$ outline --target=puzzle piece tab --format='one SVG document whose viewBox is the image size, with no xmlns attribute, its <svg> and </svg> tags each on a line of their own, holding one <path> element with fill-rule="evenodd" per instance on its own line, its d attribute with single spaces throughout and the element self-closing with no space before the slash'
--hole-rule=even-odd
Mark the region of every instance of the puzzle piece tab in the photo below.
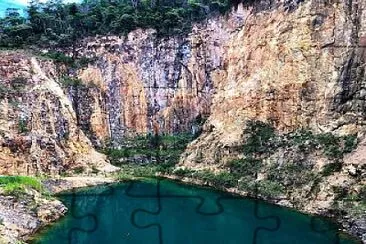
<svg viewBox="0 0 366 244">
<path fill-rule="evenodd" d="M 159 233 L 160 239 L 160 243 L 266 243 L 264 242 L 258 242 L 258 235 L 265 231 L 276 231 L 279 227 L 279 219 L 272 215 L 264 216 L 259 213 L 259 202 L 249 199 L 240 198 L 224 193 L 212 192 L 202 189 L 187 186 L 178 188 L 183 192 L 176 192 L 176 184 L 170 181 L 160 180 L 157 183 L 158 207 L 155 211 L 149 211 L 145 209 L 136 209 L 133 214 L 132 219 L 133 223 L 137 228 L 144 229 L 153 228 Z M 129 193 L 131 195 L 131 187 Z"/>
</svg>

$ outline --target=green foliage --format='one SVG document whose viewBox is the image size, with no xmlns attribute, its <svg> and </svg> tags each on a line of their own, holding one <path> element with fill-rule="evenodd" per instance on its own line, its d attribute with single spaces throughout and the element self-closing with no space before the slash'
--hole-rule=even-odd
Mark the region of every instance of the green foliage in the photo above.
<svg viewBox="0 0 366 244">
<path fill-rule="evenodd" d="M 110 160 L 112 164 L 117 165 L 119 160 L 119 159 L 131 156 L 131 151 L 127 148 L 118 149 L 112 148 L 107 148 L 103 150 L 103 153 L 107 155 Z"/>
<path fill-rule="evenodd" d="M 8 195 L 19 195 L 25 192 L 25 189 L 30 188 L 31 188 L 38 191 L 43 191 L 43 188 L 41 182 L 37 179 L 32 177 L 24 176 L 0 176 L 0 188 L 2 188 L 3 189 L 5 194 Z"/>
<path fill-rule="evenodd" d="M 94 166 L 92 166 L 92 174 L 98 174 L 100 171 Z"/>
<path fill-rule="evenodd" d="M 64 87 L 75 87 L 80 86 L 82 85 L 82 81 L 80 79 L 71 77 L 69 76 L 65 76 L 61 78 L 61 82 Z"/>
<path fill-rule="evenodd" d="M 156 165 L 150 164 L 152 165 L 121 165 L 121 171 L 115 177 L 119 180 L 128 180 L 138 178 L 146 178 L 155 177 L 158 172 L 160 172 L 158 166 Z"/>
<path fill-rule="evenodd" d="M 263 180 L 264 181 L 260 181 L 258 187 L 258 193 L 261 195 L 272 197 L 276 197 L 285 193 L 285 189 L 280 183 L 275 181 Z"/>
<path fill-rule="evenodd" d="M 341 141 L 340 138 L 330 133 L 324 133 L 326 134 L 321 134 L 317 135 L 317 139 L 320 145 L 322 146 L 324 154 L 327 156 L 331 158 L 340 158 L 343 154 L 343 153 L 340 146 Z"/>
<path fill-rule="evenodd" d="M 230 171 L 216 174 L 208 170 L 198 171 L 194 171 L 187 169 L 179 169 L 172 172 L 176 175 L 195 178 L 208 182 L 217 187 L 231 187 L 235 186 L 239 189 L 251 193 L 257 192 L 263 196 L 270 197 L 276 197 L 285 193 L 285 191 L 293 191 L 306 185 L 311 186 L 311 192 L 317 191 L 319 184 L 324 176 L 328 176 L 341 170 L 343 154 L 351 151 L 357 146 L 357 139 L 355 135 L 347 136 L 337 136 L 330 133 L 314 134 L 310 130 L 302 129 L 281 135 L 276 133 L 273 127 L 260 121 L 249 121 L 244 131 L 245 137 L 243 147 L 245 158 L 230 161 L 225 165 Z M 313 171 L 313 165 L 306 157 L 311 153 L 320 152 L 334 162 L 325 166 L 320 174 Z M 267 163 L 270 156 L 278 152 L 279 149 L 290 152 L 294 151 L 303 155 L 298 158 L 291 158 L 287 161 L 281 162 L 273 162 Z M 257 175 L 260 172 L 264 175 L 265 179 L 258 181 Z"/>
<path fill-rule="evenodd" d="M 360 200 L 363 199 L 361 200 L 366 201 L 366 185 L 363 185 L 360 190 L 358 196 L 358 197 Z"/>
<path fill-rule="evenodd" d="M 308 130 L 302 128 L 293 132 L 283 135 L 283 138 L 280 139 L 283 140 L 282 144 L 284 147 L 289 146 L 296 146 L 300 150 L 308 153 L 312 151 L 318 147 L 318 143 L 316 137 L 317 136 L 312 133 L 312 131 Z"/>
<path fill-rule="evenodd" d="M 0 99 L 1 99 L 5 98 L 8 93 L 9 93 L 10 89 L 4 84 L 0 83 Z"/>
<path fill-rule="evenodd" d="M 360 190 L 358 192 L 352 191 L 347 187 L 345 186 L 333 186 L 332 188 L 335 195 L 335 203 L 333 207 L 337 210 L 344 212 L 346 212 L 356 218 L 358 215 L 359 217 L 364 216 L 364 215 L 366 211 L 366 186 L 362 186 Z"/>
<path fill-rule="evenodd" d="M 185 133 L 180 134 L 172 135 L 150 135 L 139 136 L 132 138 L 126 138 L 124 141 L 124 147 L 116 148 L 112 146 L 108 146 L 101 151 L 107 155 L 112 164 L 119 166 L 124 163 L 127 163 L 123 160 L 133 160 L 134 156 L 138 157 L 147 158 L 149 159 L 154 158 L 157 160 L 157 164 L 162 171 L 167 170 L 175 165 L 178 161 L 181 154 L 184 150 L 186 146 L 189 142 L 193 140 L 193 135 Z"/>
<path fill-rule="evenodd" d="M 85 169 L 84 167 L 80 166 L 81 167 L 77 167 L 73 169 L 73 172 L 76 174 L 80 174 L 84 173 Z"/>
<path fill-rule="evenodd" d="M 348 188 L 339 186 L 332 186 L 332 189 L 335 194 L 335 200 L 341 200 L 347 197 L 348 193 Z"/>
<path fill-rule="evenodd" d="M 68 56 L 61 52 L 53 51 L 51 51 L 49 52 L 41 55 L 47 58 L 51 59 L 56 63 L 58 63 L 68 65 L 72 65 L 73 61 L 74 62 L 72 58 Z"/>
<path fill-rule="evenodd" d="M 262 166 L 262 161 L 258 159 L 255 159 L 251 157 L 247 157 L 247 158 L 230 161 L 227 166 L 229 167 L 231 173 L 233 174 L 240 175 L 244 175 L 248 176 L 249 175 L 253 176 L 260 171 L 260 170 Z"/>
<path fill-rule="evenodd" d="M 335 172 L 337 172 L 341 171 L 342 167 L 342 163 L 338 161 L 331 163 L 324 166 L 321 173 L 323 176 L 327 176 L 331 175 Z"/>
<path fill-rule="evenodd" d="M 81 57 L 75 56 L 77 55 L 70 56 L 66 55 L 62 52 L 56 51 L 49 51 L 49 52 L 42 54 L 40 54 L 40 57 L 53 60 L 54 62 L 60 64 L 68 66 L 66 67 L 77 68 L 83 68 L 88 66 L 88 64 L 92 63 L 96 60 L 93 58 Z"/>
<path fill-rule="evenodd" d="M 6 97 L 8 97 L 12 98 L 12 97 L 21 95 L 21 92 L 23 92 L 27 81 L 28 80 L 24 77 L 20 76 L 12 79 L 9 84 L 5 84 L 1 83 L 0 86 L 0 99 L 2 99 Z"/>
<path fill-rule="evenodd" d="M 281 183 L 284 187 L 291 187 L 293 188 L 300 187 L 311 182 L 316 178 L 316 174 L 311 171 L 311 167 L 309 165 L 298 162 L 289 162 L 281 166 L 275 164 L 270 167 L 267 171 L 267 176 L 268 180 Z"/>
<path fill-rule="evenodd" d="M 19 133 L 24 133 L 28 132 L 27 121 L 26 119 L 22 118 L 21 117 L 18 121 L 18 129 Z"/>
<path fill-rule="evenodd" d="M 24 90 L 27 80 L 25 77 L 19 76 L 20 77 L 16 77 L 11 80 L 11 89 L 14 91 L 20 91 Z"/>
<path fill-rule="evenodd" d="M 344 147 L 343 152 L 345 153 L 349 153 L 353 151 L 357 146 L 357 135 L 347 135 L 343 137 L 344 145 Z"/>
<path fill-rule="evenodd" d="M 247 155 L 262 153 L 266 153 L 270 151 L 272 148 L 272 143 L 275 137 L 275 132 L 274 128 L 267 124 L 263 122 L 259 121 L 248 121 L 247 126 L 244 131 L 244 134 L 248 135 L 248 137 L 245 142 L 244 147 L 244 154 Z"/>
<path fill-rule="evenodd" d="M 251 193 L 255 193 L 257 189 L 257 186 L 254 178 L 253 180 L 253 177 L 247 176 L 243 176 L 245 177 L 241 177 L 238 183 L 238 188 L 239 190 L 244 191 Z"/>
<path fill-rule="evenodd" d="M 193 178 L 195 178 L 208 182 L 214 186 L 219 188 L 226 187 L 233 187 L 237 186 L 238 180 L 236 177 L 228 172 L 221 172 L 217 174 L 214 173 L 208 170 L 203 170 L 199 171 L 196 171 L 192 173 Z"/>
<path fill-rule="evenodd" d="M 31 26 L 27 23 L 26 19 L 23 17 L 18 13 L 13 13 L 10 15 L 6 15 L 5 18 L 1 18 L 0 21 L 0 46 L 9 48 L 20 47 L 26 43 L 26 39 L 31 35 L 32 35 L 32 30 Z"/>
<path fill-rule="evenodd" d="M 217 13 L 223 14 L 230 9 L 231 5 L 230 1 L 226 0 L 204 1 L 206 0 L 160 1 L 135 1 L 117 0 L 113 1 L 107 0 L 84 0 L 81 4 L 71 3 L 62 3 L 63 0 L 42 2 L 34 0 L 29 3 L 27 18 L 22 17 L 17 13 L 12 14 L 0 19 L 0 46 L 7 47 L 19 47 L 36 44 L 43 47 L 50 47 L 52 48 L 73 46 L 73 53 L 76 49 L 78 39 L 81 38 L 98 34 L 104 35 L 111 34 L 122 35 L 137 28 L 153 28 L 157 30 L 158 35 L 177 34 L 187 31 L 191 28 L 192 22 L 203 20 L 210 15 Z"/>
<path fill-rule="evenodd" d="M 173 171 L 174 175 L 175 175 L 183 177 L 187 176 L 191 177 L 192 175 L 195 171 L 187 168 L 179 168 Z"/>
<path fill-rule="evenodd" d="M 228 172 L 222 172 L 218 174 L 217 174 L 214 176 L 212 181 L 213 185 L 217 186 L 218 187 L 233 187 L 237 186 L 237 178 Z"/>
</svg>

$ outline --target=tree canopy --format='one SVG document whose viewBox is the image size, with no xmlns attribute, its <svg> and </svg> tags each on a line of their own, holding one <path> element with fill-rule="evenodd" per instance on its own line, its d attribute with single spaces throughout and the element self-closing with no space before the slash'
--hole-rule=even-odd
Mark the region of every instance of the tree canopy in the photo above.
<svg viewBox="0 0 366 244">
<path fill-rule="evenodd" d="M 216 13 L 224 13 L 231 8 L 230 0 L 113 0 L 84 0 L 80 3 L 65 3 L 61 0 L 50 0 L 45 3 L 35 0 L 31 0 L 27 9 L 27 13 L 26 17 L 21 16 L 15 9 L 9 9 L 4 18 L 0 18 L 0 46 L 14 48 L 26 45 L 35 45 L 50 48 L 57 47 L 72 46 L 79 39 L 84 37 L 98 34 L 103 35 L 114 34 L 119 35 L 123 35 L 137 28 L 153 28 L 157 30 L 158 35 L 163 35 L 183 33 L 189 30 L 193 22 L 202 20 L 209 15 Z"/>
</svg>

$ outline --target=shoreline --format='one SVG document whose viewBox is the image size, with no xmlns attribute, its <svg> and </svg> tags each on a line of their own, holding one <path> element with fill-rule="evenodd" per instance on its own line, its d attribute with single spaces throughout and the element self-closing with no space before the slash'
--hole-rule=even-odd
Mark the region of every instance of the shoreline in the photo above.
<svg viewBox="0 0 366 244">
<path fill-rule="evenodd" d="M 219 191 L 243 197 L 248 197 L 254 199 L 260 200 L 270 204 L 276 205 L 280 207 L 284 207 L 313 217 L 318 217 L 327 218 L 331 221 L 335 223 L 338 227 L 342 227 L 337 230 L 337 231 L 346 235 L 358 242 L 366 244 L 366 232 L 360 233 L 352 229 L 352 223 L 359 219 L 350 218 L 344 219 L 328 214 L 317 209 L 312 209 L 315 211 L 308 211 L 304 209 L 300 209 L 295 206 L 288 204 L 287 199 L 272 199 L 263 197 L 259 195 L 255 197 L 251 196 L 249 192 L 241 191 L 236 188 L 218 188 L 207 182 L 193 178 L 176 176 L 177 175 L 166 175 L 162 174 L 157 176 L 162 178 L 177 181 L 177 182 L 195 186 L 205 187 Z M 366 228 L 366 225 L 363 227 Z"/>
<path fill-rule="evenodd" d="M 64 204 L 56 197 L 45 196 L 34 190 L 30 190 L 20 197 L 9 195 L 0 195 L 0 218 L 1 222 L 0 229 L 0 243 L 26 243 L 30 241 L 43 229 L 64 217 L 68 210 Z M 65 191 L 86 187 L 91 187 L 99 185 L 109 184 L 117 182 L 115 179 L 109 177 L 73 176 L 71 177 L 62 177 L 55 179 L 47 179 L 41 182 L 47 190 L 53 195 Z"/>
<path fill-rule="evenodd" d="M 366 240 L 362 239 L 362 235 L 358 235 L 351 229 L 346 227 L 354 220 L 339 219 L 334 216 L 330 216 L 315 210 L 312 212 L 301 209 L 297 209 L 296 207 L 288 205 L 285 199 L 278 200 L 265 198 L 260 196 L 254 197 L 247 192 L 241 191 L 235 188 L 219 188 L 201 180 L 185 177 L 181 177 L 174 175 L 159 174 L 155 176 L 165 179 L 172 180 L 181 183 L 195 186 L 204 187 L 219 191 L 244 197 L 249 197 L 258 199 L 281 207 L 285 207 L 305 214 L 327 218 L 335 223 L 342 228 L 337 230 L 346 234 L 351 238 L 361 243 L 366 243 Z M 45 180 L 43 183 L 47 189 L 49 189 L 52 194 L 56 194 L 67 191 L 88 187 L 95 187 L 95 186 L 122 182 L 125 180 L 118 180 L 111 177 L 89 176 L 74 176 L 62 178 Z M 56 198 L 50 200 L 55 203 L 54 207 L 59 210 L 64 209 L 59 214 L 54 216 L 46 221 L 42 221 L 42 217 L 37 216 L 41 223 L 35 228 L 31 228 L 22 233 L 17 233 L 18 235 L 16 239 L 14 239 L 14 235 L 9 238 L 0 231 L 0 244 L 2 239 L 11 240 L 7 243 L 14 243 L 13 240 L 26 242 L 33 240 L 43 230 L 61 219 L 69 211 L 60 200 Z M 46 212 L 55 212 L 45 207 L 48 203 L 44 204 Z M 143 179 L 147 177 L 137 177 L 136 180 Z"/>
</svg>

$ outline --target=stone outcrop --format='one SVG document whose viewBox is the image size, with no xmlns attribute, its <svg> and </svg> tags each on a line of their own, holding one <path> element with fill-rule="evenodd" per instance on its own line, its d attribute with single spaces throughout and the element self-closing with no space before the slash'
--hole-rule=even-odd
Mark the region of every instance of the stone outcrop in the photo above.
<svg viewBox="0 0 366 244">
<path fill-rule="evenodd" d="M 200 119 L 205 118 L 210 114 L 211 100 L 215 90 L 214 85 L 215 74 L 224 68 L 223 58 L 224 54 L 224 47 L 228 42 L 230 35 L 239 25 L 240 21 L 229 22 L 220 17 L 211 20 L 203 26 L 196 26 L 189 35 L 177 36 L 162 38 L 156 36 L 156 30 L 136 30 L 124 37 L 111 36 L 107 37 L 97 37 L 86 39 L 83 46 L 79 51 L 81 56 L 95 59 L 94 63 L 79 71 L 79 76 L 85 84 L 98 88 L 98 93 L 94 92 L 93 88 L 89 88 L 85 91 L 88 102 L 81 102 L 79 106 L 80 111 L 88 111 L 84 121 L 84 127 L 89 129 L 94 138 L 102 142 L 106 137 L 117 141 L 125 136 L 129 136 L 138 133 L 176 133 L 190 131 L 195 132 Z"/>
<path fill-rule="evenodd" d="M 17 197 L 0 195 L 0 210 L 1 208 L 0 217 L 1 222 L 0 225 L 0 243 L 18 243 L 26 240 L 39 229 L 53 222 L 61 217 L 66 213 L 67 209 L 60 201 L 53 199 L 47 199 L 37 192 L 33 191 L 29 191 L 22 199 L 17 199 Z"/>
<path fill-rule="evenodd" d="M 42 61 L 23 52 L 9 52 L 1 51 L 0 56 L 0 151 L 0 174 L 45 174 L 58 175 L 67 171 L 71 173 L 74 168 L 85 168 L 86 171 L 92 167 L 102 170 L 111 170 L 105 156 L 95 151 L 89 140 L 79 128 L 74 120 L 76 116 L 71 102 L 62 89 L 56 76 L 55 65 L 48 61 Z"/>
<path fill-rule="evenodd" d="M 117 140 L 131 134 L 151 132 L 172 133 L 195 130 L 198 117 L 209 118 L 205 131 L 214 130 L 221 139 L 223 144 L 235 142 L 241 134 L 246 121 L 254 118 L 269 122 L 282 131 L 288 131 L 301 127 L 307 127 L 317 131 L 332 131 L 345 134 L 356 132 L 363 127 L 364 107 L 363 68 L 365 39 L 363 35 L 365 31 L 363 3 L 357 2 L 308 0 L 304 1 L 261 1 L 239 6 L 227 15 L 213 17 L 203 23 L 195 24 L 190 34 L 160 38 L 154 30 L 136 30 L 123 37 L 113 36 L 86 38 L 78 53 L 82 56 L 95 59 L 94 63 L 78 71 L 78 76 L 90 87 L 78 92 L 78 112 L 82 114 L 81 127 L 90 132 L 95 141 L 109 138 Z M 76 96 L 71 92 L 71 98 Z"/>
<path fill-rule="evenodd" d="M 43 194 L 27 187 L 24 193 L 19 192 L 17 196 L 12 196 L 6 195 L 0 188 L 0 243 L 3 244 L 24 242 L 28 243 L 35 233 L 46 226 L 49 225 L 58 220 L 68 211 L 67 207 L 60 201 L 47 195 Z M 77 188 L 89 187 L 99 185 L 106 185 L 114 182 L 113 179 L 98 177 L 79 177 L 71 177 L 47 179 L 42 182 L 44 189 L 50 194 L 54 194 L 62 192 L 66 195 L 68 191 L 73 191 Z"/>
<path fill-rule="evenodd" d="M 193 144 L 183 162 L 193 162 L 198 151 L 202 151 L 208 164 L 215 162 L 212 152 L 234 145 L 241 139 L 246 121 L 253 119 L 268 122 L 280 131 L 286 132 L 301 128 L 308 128 L 315 132 L 333 132 L 337 134 L 351 134 L 363 131 L 365 114 L 364 56 L 366 21 L 363 2 L 329 1 L 304 1 L 291 11 L 287 11 L 285 8 L 256 12 L 251 7 L 244 9 L 242 15 L 246 17 L 243 26 L 232 33 L 226 42 L 221 60 L 224 65 L 212 75 L 215 89 L 210 114 L 205 126 L 205 133 Z"/>
</svg>

